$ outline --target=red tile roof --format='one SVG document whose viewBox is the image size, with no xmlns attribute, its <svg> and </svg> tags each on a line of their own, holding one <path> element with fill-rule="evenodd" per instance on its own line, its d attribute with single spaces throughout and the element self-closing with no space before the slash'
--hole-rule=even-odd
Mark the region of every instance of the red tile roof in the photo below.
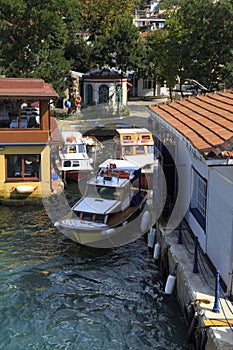
<svg viewBox="0 0 233 350">
<path fill-rule="evenodd" d="M 169 103 L 163 103 L 150 107 L 154 112 L 167 122 L 192 143 L 195 148 L 205 156 L 233 157 L 233 93 L 228 91 L 229 92 L 223 92 L 209 93 L 205 95 L 198 95 L 195 97 L 191 97 Z"/>
<path fill-rule="evenodd" d="M 0 78 L 0 98 L 22 98 L 42 100 L 45 99 L 54 99 L 59 96 L 53 88 L 51 84 L 45 83 L 43 79 L 23 78 Z"/>
</svg>

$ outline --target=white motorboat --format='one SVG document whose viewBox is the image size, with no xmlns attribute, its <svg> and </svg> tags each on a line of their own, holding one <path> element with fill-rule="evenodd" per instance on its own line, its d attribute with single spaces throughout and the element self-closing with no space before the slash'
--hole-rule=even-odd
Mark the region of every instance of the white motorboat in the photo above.
<svg viewBox="0 0 233 350">
<path fill-rule="evenodd" d="M 140 236 L 149 229 L 150 221 L 148 211 L 143 213 L 150 191 L 141 189 L 141 169 L 132 162 L 125 160 L 108 159 L 99 166 L 98 174 L 87 183 L 86 193 L 72 208 L 69 214 L 54 224 L 59 228 L 65 235 L 74 241 L 83 244 L 103 247 L 108 246 L 110 238 L 112 244 L 117 235 L 121 234 L 120 242 L 125 240 L 127 235 Z M 142 226 L 142 215 L 134 230 L 132 228 L 131 223 L 141 214 L 147 215 Z M 131 225 L 131 230 L 126 231 Z"/>
<path fill-rule="evenodd" d="M 64 182 L 65 182 L 67 178 L 77 181 L 86 176 L 90 175 L 93 170 L 92 164 L 94 160 L 88 156 L 86 144 L 84 141 L 80 132 L 72 131 L 61 131 L 63 139 L 63 145 L 59 147 L 59 163 L 57 164 L 58 168 L 62 175 Z"/>
</svg>

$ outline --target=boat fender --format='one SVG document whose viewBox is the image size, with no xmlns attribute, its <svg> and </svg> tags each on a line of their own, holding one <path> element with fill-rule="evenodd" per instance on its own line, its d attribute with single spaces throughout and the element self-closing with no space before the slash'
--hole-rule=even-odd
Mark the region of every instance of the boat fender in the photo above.
<svg viewBox="0 0 233 350">
<path fill-rule="evenodd" d="M 172 273 L 168 276 L 167 281 L 165 287 L 165 294 L 171 295 L 173 292 L 175 286 L 176 278 L 176 271 L 178 264 L 177 262 Z"/>
<path fill-rule="evenodd" d="M 156 230 L 155 228 L 151 228 L 148 233 L 148 246 L 149 248 L 153 248 L 155 243 Z"/>
<path fill-rule="evenodd" d="M 144 233 L 148 231 L 151 225 L 151 218 L 152 220 L 151 213 L 147 210 L 146 210 L 143 215 L 141 220 L 140 227 L 141 231 Z"/>
<path fill-rule="evenodd" d="M 154 247 L 153 257 L 154 259 L 158 259 L 160 255 L 161 246 L 160 243 L 156 243 Z"/>
</svg>

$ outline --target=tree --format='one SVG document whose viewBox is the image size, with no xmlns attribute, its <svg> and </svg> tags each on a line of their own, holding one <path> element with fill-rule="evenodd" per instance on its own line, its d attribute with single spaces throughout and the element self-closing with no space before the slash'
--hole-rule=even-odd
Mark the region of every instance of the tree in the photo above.
<svg viewBox="0 0 233 350">
<path fill-rule="evenodd" d="M 2 39 L 2 46 L 0 54 L 5 75 L 9 77 L 39 77 L 53 83 L 56 90 L 60 93 L 63 89 L 65 83 L 64 78 L 70 70 L 72 62 L 67 61 L 64 56 L 64 51 L 68 41 L 75 41 L 74 29 L 77 30 L 79 14 L 77 10 L 77 4 L 76 0 L 65 0 L 61 2 L 57 0 L 52 0 L 45 2 L 42 0 L 18 0 L 14 1 L 8 0 L 0 0 L 0 36 Z"/>
<path fill-rule="evenodd" d="M 232 12 L 232 1 L 219 2 L 215 3 L 209 0 L 183 0 L 181 7 L 175 11 L 170 12 L 166 22 L 170 33 L 176 32 L 180 33 L 179 37 L 180 45 L 179 55 L 182 61 L 184 75 L 188 78 L 196 79 L 210 90 L 218 89 L 220 82 L 226 79 L 226 64 L 232 58 L 231 51 L 233 39 L 232 34 L 233 30 L 232 25 L 233 21 Z"/>
<path fill-rule="evenodd" d="M 106 0 L 84 0 L 77 2 L 81 13 L 83 24 L 83 29 L 90 31 L 90 40 L 93 40 L 94 36 L 108 35 L 111 31 L 114 24 L 115 20 L 119 20 L 122 16 L 127 15 L 132 13 L 135 7 L 136 0 L 123 0 L 120 2 L 117 0 L 106 1 Z"/>
<path fill-rule="evenodd" d="M 146 38 L 146 62 L 144 70 L 144 75 L 145 75 L 153 79 L 153 88 L 154 92 L 153 94 L 155 97 L 156 93 L 156 86 L 158 79 L 162 80 L 163 78 L 162 76 L 160 55 L 161 53 L 161 47 L 163 40 L 163 34 L 166 33 L 162 30 L 158 30 L 149 32 Z"/>
<path fill-rule="evenodd" d="M 145 47 L 139 36 L 139 31 L 137 27 L 133 23 L 132 17 L 130 15 L 126 15 L 120 18 L 117 18 L 112 28 L 112 31 L 106 39 L 108 50 L 108 64 L 111 65 L 112 58 L 112 54 L 116 52 L 116 66 L 121 69 L 125 70 L 126 67 L 131 70 L 135 70 L 139 69 L 142 64 L 142 61 L 144 57 L 144 53 Z"/>
</svg>

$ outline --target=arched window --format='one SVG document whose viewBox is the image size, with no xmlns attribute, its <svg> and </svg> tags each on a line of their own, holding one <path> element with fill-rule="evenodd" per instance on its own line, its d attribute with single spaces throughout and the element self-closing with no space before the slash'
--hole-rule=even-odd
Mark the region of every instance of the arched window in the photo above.
<svg viewBox="0 0 233 350">
<path fill-rule="evenodd" d="M 116 103 L 121 104 L 122 104 L 122 85 L 118 84 L 115 88 L 115 99 Z"/>
<path fill-rule="evenodd" d="M 86 87 L 86 102 L 87 104 L 91 104 L 93 101 L 93 88 L 91 84 L 87 84 Z"/>
<path fill-rule="evenodd" d="M 100 105 L 102 103 L 108 103 L 109 101 L 109 90 L 108 86 L 104 85 L 101 85 L 99 89 L 99 101 Z"/>
</svg>

